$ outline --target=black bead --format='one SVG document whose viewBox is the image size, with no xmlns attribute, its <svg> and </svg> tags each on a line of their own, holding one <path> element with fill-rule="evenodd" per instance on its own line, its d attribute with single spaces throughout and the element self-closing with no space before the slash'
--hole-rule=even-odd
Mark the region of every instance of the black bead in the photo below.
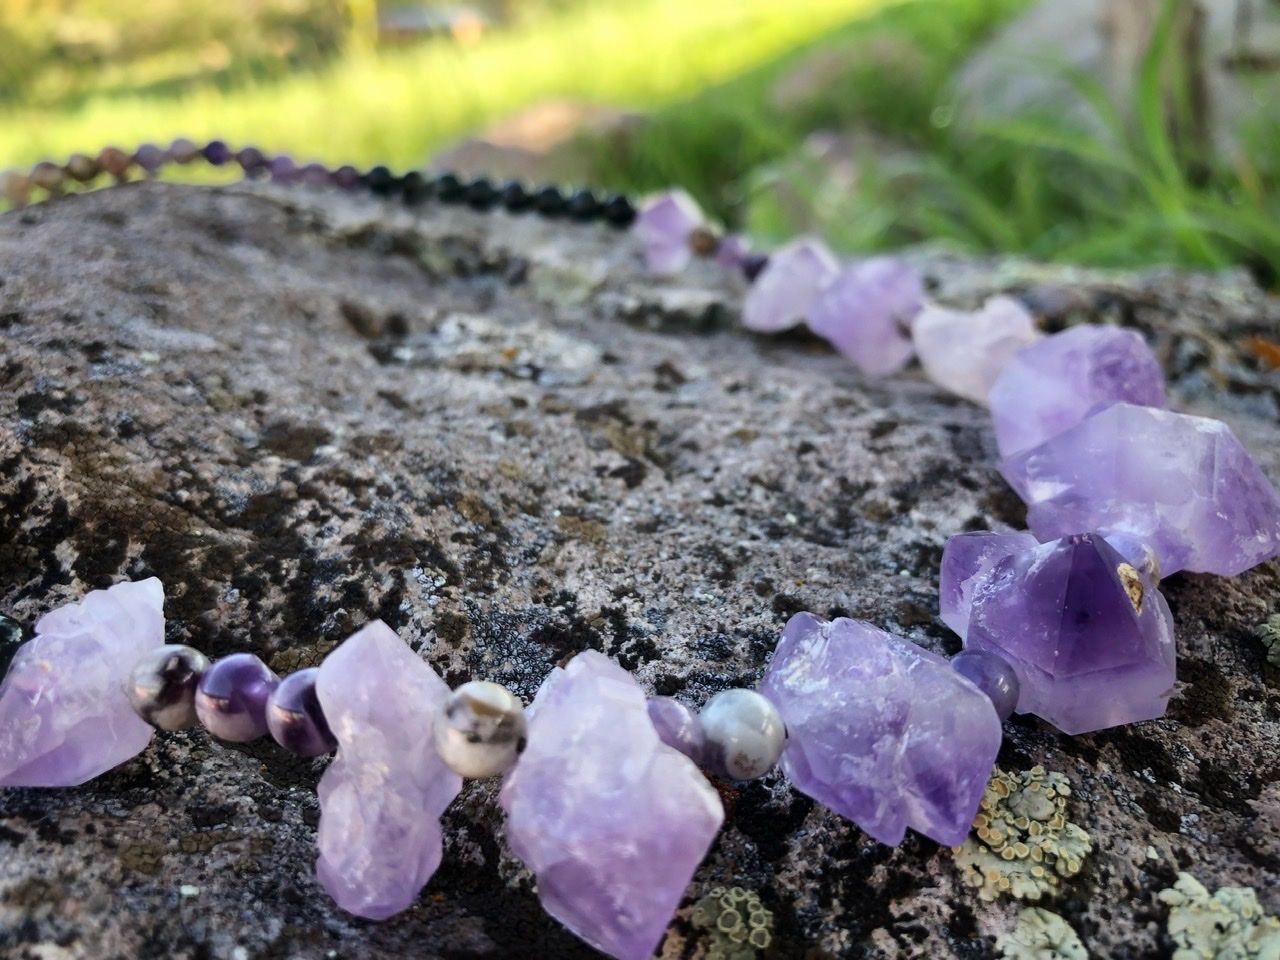
<svg viewBox="0 0 1280 960">
<path fill-rule="evenodd" d="M 538 213 L 547 217 L 558 217 L 564 212 L 566 203 L 564 196 L 556 186 L 546 186 L 538 191 L 534 197 L 534 206 Z"/>
<path fill-rule="evenodd" d="M 566 204 L 566 209 L 570 217 L 577 221 L 584 222 L 593 219 L 600 213 L 601 205 L 593 193 L 588 189 L 580 189 L 569 198 Z"/>
<path fill-rule="evenodd" d="M 436 177 L 433 182 L 435 193 L 439 200 L 446 203 L 455 203 L 464 199 L 465 191 L 465 186 L 455 174 L 445 173 Z"/>
<path fill-rule="evenodd" d="M 533 203 L 533 199 L 520 181 L 510 181 L 501 188 L 498 195 L 499 202 L 511 213 L 519 213 L 529 210 Z"/>
<path fill-rule="evenodd" d="M 769 259 L 766 254 L 756 253 L 748 253 L 743 258 L 741 264 L 741 269 L 744 276 L 747 280 L 753 282 L 760 274 L 768 264 Z"/>
<path fill-rule="evenodd" d="M 28 638 L 21 624 L 9 617 L 0 615 L 0 682 L 3 680 L 18 649 Z"/>
<path fill-rule="evenodd" d="M 389 195 L 394 189 L 396 185 L 396 178 L 385 165 L 377 165 L 369 170 L 364 176 L 365 184 L 375 195 L 384 196 Z"/>
<path fill-rule="evenodd" d="M 430 198 L 434 187 L 417 171 L 410 171 L 401 178 L 401 186 L 404 202 L 410 205 L 416 205 Z"/>
<path fill-rule="evenodd" d="M 637 214 L 634 207 L 626 196 L 618 194 L 608 198 L 603 205 L 603 217 L 610 225 L 621 228 L 629 227 L 634 221 Z"/>
<path fill-rule="evenodd" d="M 466 201 L 472 208 L 482 211 L 490 209 L 497 200 L 497 191 L 491 182 L 486 178 L 482 177 L 474 180 L 466 186 Z"/>
</svg>

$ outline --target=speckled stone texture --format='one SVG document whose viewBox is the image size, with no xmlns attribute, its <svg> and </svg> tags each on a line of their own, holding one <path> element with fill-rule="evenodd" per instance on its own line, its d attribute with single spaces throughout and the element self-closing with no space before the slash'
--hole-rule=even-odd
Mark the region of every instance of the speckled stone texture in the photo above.
<svg viewBox="0 0 1280 960">
<path fill-rule="evenodd" d="M 477 674 L 508 684 L 528 701 L 549 668 L 580 649 L 598 648 L 635 671 L 644 688 L 700 706 L 717 689 L 756 683 L 783 624 L 797 610 L 865 619 L 945 655 L 960 642 L 937 617 L 939 558 L 951 534 L 1025 522 L 1025 510 L 1000 478 L 988 414 L 929 385 L 917 370 L 872 382 L 815 337 L 758 338 L 732 328 L 743 287 L 703 262 L 665 281 L 642 273 L 640 245 L 606 230 L 426 208 L 415 217 L 371 201 L 262 188 L 193 189 L 150 182 L 0 216 L 0 611 L 27 621 L 93 587 L 158 573 L 166 582 L 167 641 L 194 644 L 213 656 L 250 649 L 278 672 L 311 665 L 368 619 L 383 618 L 453 685 Z M 469 783 L 446 814 L 443 865 L 409 912 L 379 925 L 342 914 L 312 876 L 321 760 L 296 760 L 268 741 L 224 746 L 192 731 L 156 736 L 144 755 L 80 789 L 0 791 L 0 956 L 476 958 L 595 956 L 540 910 L 529 873 L 502 846 L 494 782 Z M 1231 580 L 1179 573 L 1163 585 L 1178 625 L 1180 683 L 1166 719 L 1069 739 L 1028 716 L 1010 721 L 998 763 L 1016 771 L 1038 762 L 1071 778 L 1071 818 L 1092 834 L 1095 852 L 1049 907 L 1067 918 L 1097 957 L 1167 956 L 1161 890 L 1186 869 L 1208 886 L 1254 885 L 1266 909 L 1280 911 L 1276 841 L 1280 676 L 1252 632 L 1280 598 L 1280 561 Z M 990 957 L 1022 905 L 978 902 L 944 849 L 912 833 L 890 849 L 788 788 L 778 775 L 725 791 L 726 824 L 663 947 L 666 958 L 693 957 L 699 936 L 689 908 L 718 884 L 749 887 L 775 915 L 776 958 Z M 1143 332 L 1170 374 L 1171 407 L 1224 418 L 1273 480 L 1280 479 L 1280 379 L 1260 371 L 1243 344 L 1280 328 L 1280 306 L 1240 278 L 1106 277 L 1075 270 L 919 257 L 932 297 L 970 310 L 994 292 L 1019 296 L 1054 330 L 1071 321 L 1122 322 Z"/>
</svg>

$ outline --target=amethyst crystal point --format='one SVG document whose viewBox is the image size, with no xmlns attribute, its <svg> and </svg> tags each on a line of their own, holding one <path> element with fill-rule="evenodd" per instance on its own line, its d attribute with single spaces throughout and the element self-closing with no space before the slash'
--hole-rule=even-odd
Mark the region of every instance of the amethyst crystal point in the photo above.
<svg viewBox="0 0 1280 960">
<path fill-rule="evenodd" d="M 1096 413 L 1067 431 L 1002 463 L 1001 472 L 1028 505 L 1028 526 L 1043 541 L 1083 530 L 1098 530 L 1116 542 L 1133 563 L 1138 543 L 1155 553 L 1162 576 L 1185 570 L 1232 576 L 1280 554 L 1280 496 L 1228 427 L 1220 421 L 1127 404 L 1117 404 Z"/>
<path fill-rule="evenodd" d="M 869 376 L 884 376 L 902 369 L 912 356 L 914 346 L 904 331 L 923 303 L 923 285 L 919 273 L 905 261 L 891 257 L 875 257 L 846 267 L 828 284 L 809 309 L 806 322 L 813 332 L 824 338 Z"/>
<path fill-rule="evenodd" d="M 702 764 L 706 748 L 706 736 L 698 715 L 682 703 L 670 697 L 657 696 L 649 698 L 647 705 L 648 714 L 662 742 L 680 752 L 698 764 Z"/>
<path fill-rule="evenodd" d="M 876 839 L 892 845 L 901 841 L 908 826 L 945 845 L 958 845 L 967 836 L 987 784 L 1001 740 L 1001 724 L 989 698 L 951 668 L 945 659 L 863 622 L 842 618 L 829 622 L 803 612 L 790 619 L 760 689 L 778 707 L 790 735 L 781 765 L 797 789 L 853 821 Z"/>
<path fill-rule="evenodd" d="M 767 264 L 754 282 L 744 302 L 742 322 L 747 329 L 762 332 L 778 332 L 794 326 L 803 320 L 823 289 L 838 274 L 838 265 L 834 256 L 819 240 L 801 239 L 788 244 L 771 255 Z"/>
<path fill-rule="evenodd" d="M 1163 716 L 1175 679 L 1175 654 L 1171 613 L 1159 591 L 1098 534 L 1082 534 L 1043 544 L 1012 546 L 1005 557 L 990 565 L 974 585 L 965 641 L 966 649 L 992 652 L 1011 664 L 1019 680 L 1018 713 L 1034 713 L 1066 733 L 1076 734 Z"/>
<path fill-rule="evenodd" d="M 998 376 L 1017 352 L 1041 338 L 1031 316 L 1021 304 L 1009 297 L 998 296 L 988 299 L 980 310 L 973 312 L 958 311 L 932 305 L 925 308 L 915 317 L 911 327 L 914 346 L 927 376 L 940 386 L 977 404 L 986 405 L 990 391 Z"/>
<path fill-rule="evenodd" d="M 337 755 L 322 777 L 318 788 L 321 810 L 318 837 L 317 877 L 342 909 L 369 919 L 384 919 L 409 907 L 443 858 L 439 817 L 461 789 L 461 778 L 446 767 L 434 748 L 433 722 L 450 692 L 445 682 L 381 621 L 375 621 L 354 634 L 324 660 L 316 680 L 318 700 L 338 745 Z"/>
<path fill-rule="evenodd" d="M 703 224 L 704 217 L 696 202 L 686 191 L 676 189 L 657 195 L 644 204 L 633 226 L 644 247 L 647 266 L 654 273 L 671 274 L 683 270 L 691 261 L 693 254 L 689 244 L 689 237 L 692 231 Z"/>
<path fill-rule="evenodd" d="M 542 906 L 584 941 L 619 960 L 645 960 L 653 955 L 693 875 L 722 823 L 723 811 L 718 795 L 690 760 L 661 741 L 647 711 L 644 694 L 628 673 L 597 651 L 585 651 L 547 677 L 529 711 L 529 745 L 502 788 L 501 803 L 508 817 L 507 836 L 512 850 L 536 873 Z"/>
<path fill-rule="evenodd" d="M 89 592 L 82 601 L 58 608 L 37 621 L 34 638 L 19 649 L 0 687 L 0 785 L 49 787 L 78 785 L 139 754 L 151 740 L 152 728 L 135 715 L 125 688 L 134 664 L 147 652 L 164 642 L 163 587 L 153 578 Z"/>
<path fill-rule="evenodd" d="M 992 533 L 967 533 L 951 537 L 945 546 L 940 573 L 940 619 L 963 639 L 967 634 L 973 591 L 994 565 L 1013 553 L 1033 547 L 1039 542 L 1032 535 L 1025 533 L 996 534 Z"/>
<path fill-rule="evenodd" d="M 1039 341 L 1017 353 L 996 380 L 988 397 L 1001 454 L 1006 457 L 1034 446 L 1074 426 L 1098 408 L 1118 401 L 1161 408 L 1166 404 L 1161 367 L 1143 339 L 1134 331 L 1105 326 L 1079 325 Z"/>
</svg>

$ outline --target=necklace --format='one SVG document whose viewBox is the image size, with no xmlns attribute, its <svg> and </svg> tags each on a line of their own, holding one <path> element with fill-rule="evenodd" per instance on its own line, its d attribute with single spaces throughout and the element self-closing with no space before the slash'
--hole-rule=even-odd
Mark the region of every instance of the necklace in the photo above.
<svg viewBox="0 0 1280 960">
<path fill-rule="evenodd" d="M 397 767 L 411 780 L 406 797 L 435 818 L 456 792 L 459 775 L 498 772 L 520 755 L 502 790 L 512 848 L 535 871 L 547 908 L 583 938 L 617 957 L 650 954 L 720 822 L 719 803 L 684 754 L 734 779 L 759 775 L 778 757 L 795 785 L 885 842 L 899 842 L 907 825 L 947 844 L 966 835 L 999 744 L 999 718 L 1016 704 L 1074 733 L 1162 714 L 1173 679 L 1171 619 L 1156 588 L 1157 566 L 1232 574 L 1276 553 L 1276 495 L 1227 431 L 1210 421 L 1159 412 L 1158 375 L 1140 344 L 1093 329 L 1083 345 L 1064 335 L 1039 340 L 989 307 L 978 323 L 1015 342 L 1003 364 L 989 363 L 992 347 L 969 361 L 915 340 L 930 373 L 952 364 L 956 383 L 980 384 L 989 376 L 1015 400 L 991 404 L 1013 427 L 1004 471 L 1029 501 L 1036 535 L 971 535 L 951 541 L 942 565 L 942 616 L 971 647 L 953 669 L 928 652 L 858 621 L 797 615 L 789 624 L 760 690 L 725 691 L 696 717 L 678 702 L 645 699 L 627 673 L 598 654 L 582 653 L 545 682 L 523 732 L 519 705 L 494 687 L 461 688 L 453 694 L 390 631 L 375 624 L 358 632 L 313 674 L 297 673 L 280 682 L 251 654 L 228 657 L 209 668 L 192 649 L 156 651 L 163 636 L 159 583 L 121 584 L 47 616 L 10 670 L 0 702 L 8 729 L 29 730 L 31 692 L 53 711 L 73 677 L 67 662 L 111 662 L 143 713 L 160 727 L 188 724 L 195 711 L 215 733 L 233 741 L 270 730 L 300 754 L 340 745 L 322 792 L 320 880 L 344 907 L 374 917 L 413 899 L 426 879 L 422 859 L 353 881 L 349 864 L 388 852 L 388 843 L 355 850 L 343 814 L 375 770 Z M 777 329 L 802 318 L 876 373 L 904 364 L 900 321 L 921 295 L 898 263 L 883 261 L 842 272 L 820 245 L 796 243 L 762 261 L 698 224 L 670 227 L 669 208 L 698 219 L 678 195 L 648 206 L 636 226 L 653 260 L 715 255 L 757 277 L 743 313 L 752 329 Z M 1188 474 L 1178 486 L 1136 491 L 1137 503 L 1092 493 L 1057 463 L 1087 451 L 1093 468 L 1107 455 L 1096 435 L 1131 436 L 1143 430 L 1172 450 L 1208 442 L 1218 468 L 1207 487 Z M 101 772 L 65 766 L 79 760 L 79 723 L 58 743 L 0 740 L 0 784 L 53 786 Z M 646 847 L 642 864 L 614 860 L 602 853 L 565 867 L 566 849 L 601 833 L 640 844 L 658 834 L 672 849 Z M 1111 381 L 1068 382 L 1067 401 L 1045 412 L 1034 404 L 1042 390 L 1019 392 L 1017 372 L 1040 387 L 1077 369 L 1082 355 L 1087 370 L 1120 371 Z M 493 206 L 497 190 L 441 178 L 420 189 L 444 201 Z M 635 762 L 616 810 L 616 823 L 600 811 L 601 788 L 615 774 L 619 754 Z M 412 200 L 414 180 L 369 172 L 361 182 L 376 192 Z M 103 749 L 95 764 L 123 762 L 145 746 L 151 730 L 134 723 L 135 742 Z M 130 705 L 105 690 L 87 705 L 96 719 L 125 714 Z M 628 883 L 654 894 L 632 914 L 613 906 Z M 415 729 L 435 731 L 374 755 L 370 741 Z M 959 320 L 932 312 L 916 319 L 942 341 Z M 408 844 L 439 859 L 439 827 L 429 827 Z M 246 171 L 288 167 L 241 152 Z M 1161 494 L 1190 486 L 1197 502 L 1162 502 Z M 1119 653 L 1090 646 L 1099 635 L 1124 638 Z M 1046 634 L 1054 621 L 1089 625 L 1075 634 Z M 567 199 L 539 207 L 545 215 L 567 215 Z M 96 653 L 73 645 L 104 640 L 120 643 Z M 51 174 L 28 178 L 43 190 L 58 189 Z M 1059 535 L 1052 524 L 1074 523 L 1084 510 L 1088 520 Z M 580 217 L 605 205 L 578 200 Z M 783 753 L 779 719 L 791 735 Z M 403 697 L 387 695 L 403 680 Z"/>
</svg>

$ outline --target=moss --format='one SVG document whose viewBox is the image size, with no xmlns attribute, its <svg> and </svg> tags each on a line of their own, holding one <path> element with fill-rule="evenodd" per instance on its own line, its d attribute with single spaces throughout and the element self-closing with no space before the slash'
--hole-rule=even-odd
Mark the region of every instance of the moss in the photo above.
<svg viewBox="0 0 1280 960">
<path fill-rule="evenodd" d="M 1087 960 L 1088 954 L 1076 933 L 1062 917 L 1042 908 L 1026 908 L 1020 913 L 1014 930 L 997 938 L 997 945 L 1002 957 L 1020 960 Z"/>
<path fill-rule="evenodd" d="M 706 960 L 754 960 L 758 952 L 767 949 L 773 941 L 773 914 L 762 903 L 757 894 L 742 887 L 715 887 L 708 895 L 699 900 L 693 909 L 691 919 L 694 926 L 707 932 Z"/>
<path fill-rule="evenodd" d="M 1160 892 L 1159 899 L 1170 907 L 1167 930 L 1175 945 L 1173 960 L 1224 960 L 1231 958 L 1263 958 L 1280 956 L 1280 918 L 1264 914 L 1253 888 L 1224 887 L 1212 894 L 1189 873 L 1179 873 L 1175 886 Z"/>
<path fill-rule="evenodd" d="M 1035 900 L 1058 891 L 1061 881 L 1077 874 L 1092 848 L 1087 832 L 1067 820 L 1066 811 L 1071 789 L 1065 774 L 1047 772 L 1038 765 L 1021 774 L 1012 774 L 996 769 L 989 783 L 970 837 L 953 852 L 965 883 L 978 889 L 981 899 L 991 901 L 1003 894 L 1020 899 Z"/>
<path fill-rule="evenodd" d="M 1280 613 L 1272 615 L 1257 628 L 1257 635 L 1266 649 L 1267 662 L 1280 668 Z"/>
</svg>

